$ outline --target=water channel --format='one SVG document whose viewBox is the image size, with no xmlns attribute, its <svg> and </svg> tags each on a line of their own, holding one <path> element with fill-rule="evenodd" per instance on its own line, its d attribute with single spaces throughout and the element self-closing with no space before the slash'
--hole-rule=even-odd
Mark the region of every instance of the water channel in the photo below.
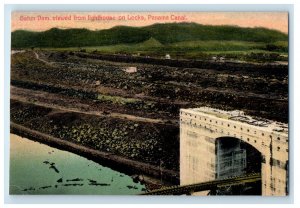
<svg viewBox="0 0 300 208">
<path fill-rule="evenodd" d="M 141 193 L 145 190 L 145 186 L 139 183 L 135 183 L 131 177 L 122 173 L 118 172 L 75 154 L 57 149 L 13 134 L 10 135 L 10 194 L 51 194 L 106 195 L 132 195 Z"/>
</svg>

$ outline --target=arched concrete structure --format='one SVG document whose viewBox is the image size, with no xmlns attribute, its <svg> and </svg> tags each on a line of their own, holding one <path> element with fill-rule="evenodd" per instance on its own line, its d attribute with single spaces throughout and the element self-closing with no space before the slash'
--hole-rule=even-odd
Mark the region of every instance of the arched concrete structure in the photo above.
<svg viewBox="0 0 300 208">
<path fill-rule="evenodd" d="M 262 178 L 262 195 L 269 196 L 282 196 L 287 195 L 288 191 L 288 131 L 287 124 L 280 123 L 264 119 L 254 119 L 240 111 L 224 111 L 205 107 L 193 109 L 181 109 L 180 114 L 180 184 L 183 185 L 215 180 L 217 177 L 217 150 L 216 139 L 222 137 L 233 137 L 241 140 L 251 145 L 261 153 L 262 157 L 262 164 L 261 168 Z"/>
</svg>

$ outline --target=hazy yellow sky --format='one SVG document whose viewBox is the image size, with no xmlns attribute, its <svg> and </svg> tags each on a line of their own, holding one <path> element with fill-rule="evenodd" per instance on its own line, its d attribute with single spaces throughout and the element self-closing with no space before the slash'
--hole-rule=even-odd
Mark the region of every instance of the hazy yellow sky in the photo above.
<svg viewBox="0 0 300 208">
<path fill-rule="evenodd" d="M 20 29 L 39 31 L 47 30 L 54 27 L 63 28 L 85 28 L 95 30 L 107 29 L 117 25 L 138 26 L 144 26 L 156 23 L 175 22 L 194 22 L 207 25 L 234 25 L 242 27 L 263 27 L 271 29 L 275 29 L 288 34 L 288 12 L 12 12 L 12 22 L 11 27 L 12 31 Z M 92 20 L 93 17 L 107 18 L 104 20 Z"/>
</svg>

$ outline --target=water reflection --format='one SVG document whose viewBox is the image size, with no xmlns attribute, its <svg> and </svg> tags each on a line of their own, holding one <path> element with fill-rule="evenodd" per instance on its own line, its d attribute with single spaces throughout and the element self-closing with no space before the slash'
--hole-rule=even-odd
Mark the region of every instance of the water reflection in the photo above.
<svg viewBox="0 0 300 208">
<path fill-rule="evenodd" d="M 104 167 L 90 160 L 69 152 L 60 150 L 11 134 L 10 167 L 10 194 L 98 194 L 110 195 L 133 194 L 138 194 L 146 190 L 143 184 L 133 182 L 132 178 L 106 167 Z"/>
</svg>

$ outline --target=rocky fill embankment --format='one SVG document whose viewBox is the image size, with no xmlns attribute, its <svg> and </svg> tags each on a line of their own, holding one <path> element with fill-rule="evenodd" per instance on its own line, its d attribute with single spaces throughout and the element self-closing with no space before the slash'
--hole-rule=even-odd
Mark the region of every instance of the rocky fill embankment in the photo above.
<svg viewBox="0 0 300 208">
<path fill-rule="evenodd" d="M 15 123 L 46 134 L 102 151 L 172 170 L 179 171 L 179 109 L 192 107 L 209 106 L 226 110 L 243 110 L 248 114 L 284 122 L 288 122 L 288 67 L 281 65 L 263 66 L 251 64 L 245 66 L 223 63 L 217 69 L 209 68 L 197 68 L 199 65 L 179 65 L 152 63 L 145 64 L 135 61 L 131 62 L 129 57 L 125 62 L 105 60 L 100 56 L 79 55 L 75 52 L 35 51 L 12 54 L 11 81 L 11 120 Z"/>
</svg>

